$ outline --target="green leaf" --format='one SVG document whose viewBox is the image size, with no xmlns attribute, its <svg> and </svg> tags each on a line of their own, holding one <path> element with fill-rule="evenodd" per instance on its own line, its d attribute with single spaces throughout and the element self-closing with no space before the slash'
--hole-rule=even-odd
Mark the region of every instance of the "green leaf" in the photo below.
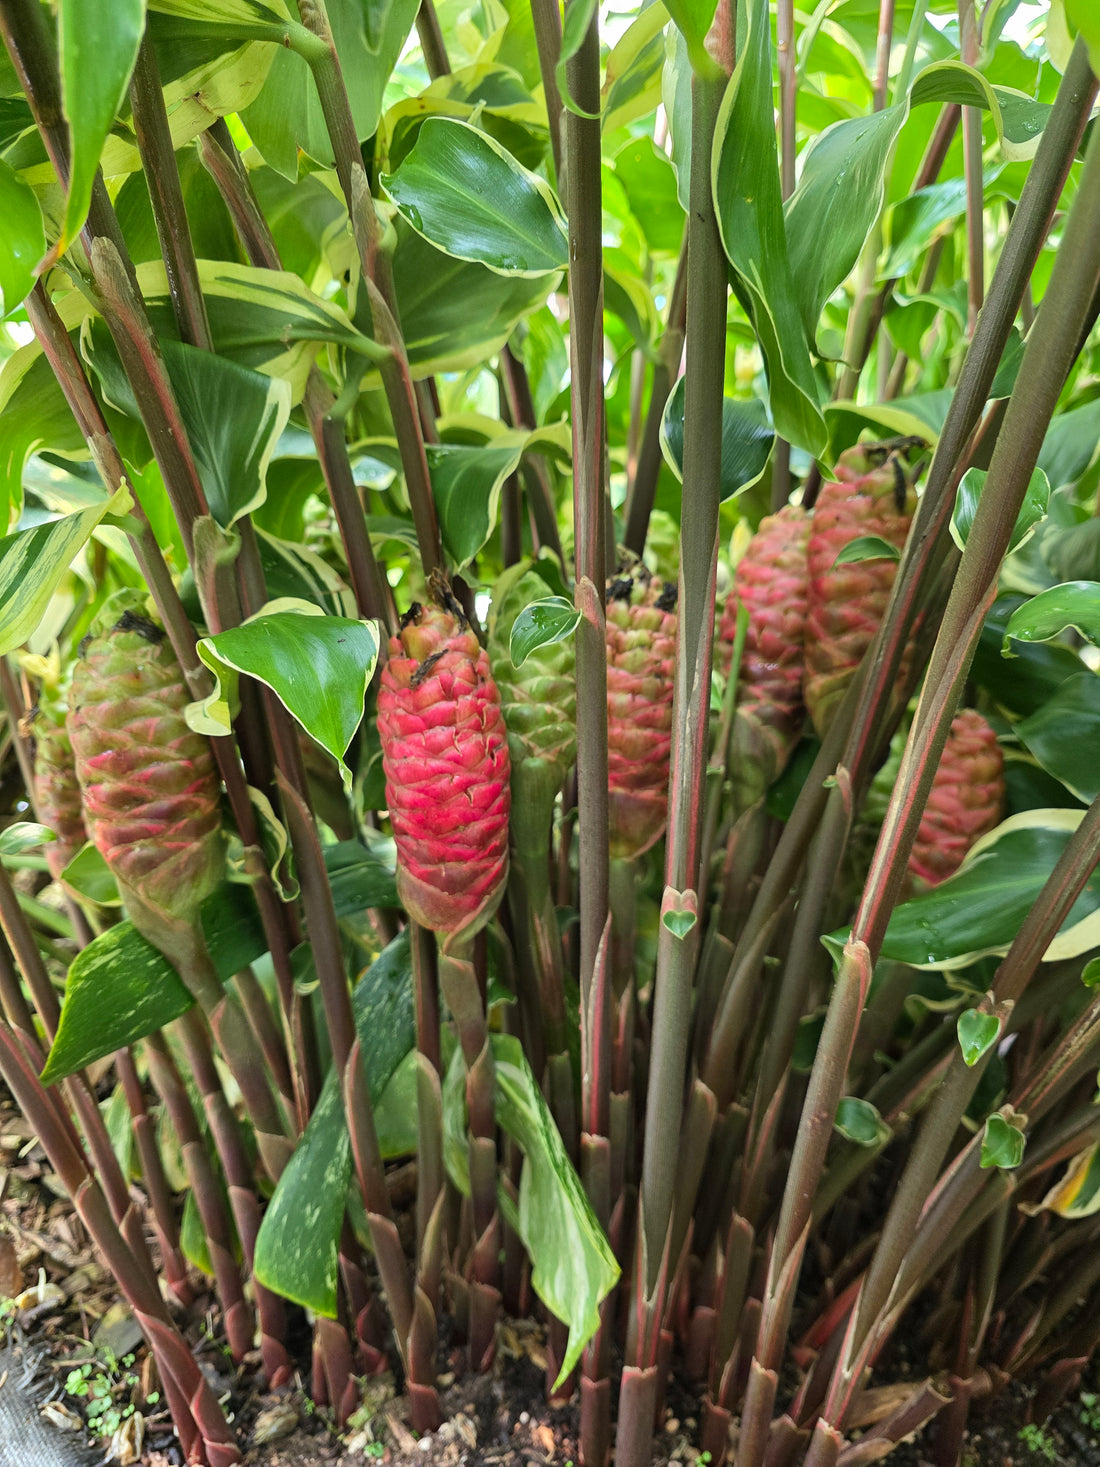
<svg viewBox="0 0 1100 1467">
<path fill-rule="evenodd" d="M 337 917 L 358 916 L 371 907 L 399 907 L 395 881 L 395 848 L 387 841 L 385 856 L 380 848 L 369 848 L 355 839 L 324 847 L 324 854 Z"/>
<path fill-rule="evenodd" d="M 1050 497 L 1050 484 L 1044 472 L 1037 468 L 1033 472 L 1014 526 L 1008 554 L 1023 546 L 1046 516 Z M 965 547 L 987 477 L 986 471 L 970 468 L 964 475 L 959 487 L 951 524 L 951 536 L 960 549 Z"/>
<path fill-rule="evenodd" d="M 209 1277 L 214 1278 L 213 1264 L 210 1257 L 208 1241 L 196 1200 L 194 1192 L 189 1186 L 185 1193 L 183 1214 L 180 1224 L 180 1248 L 186 1258 L 191 1264 Z"/>
<path fill-rule="evenodd" d="M 738 62 L 716 125 L 712 171 L 714 198 L 722 242 L 735 276 L 735 289 L 754 327 L 767 367 L 773 422 L 778 433 L 815 457 L 825 450 L 827 439 L 788 252 L 781 197 L 773 107 L 770 29 L 767 0 L 748 0 L 748 36 L 738 35 Z"/>
<path fill-rule="evenodd" d="M 834 568 L 841 565 L 866 561 L 885 559 L 896 561 L 900 560 L 900 551 L 894 545 L 878 536 L 863 536 L 851 541 L 841 549 L 834 562 Z"/>
<path fill-rule="evenodd" d="M 573 99 L 569 90 L 566 64 L 579 51 L 597 10 L 596 0 L 567 0 L 564 9 L 560 47 L 556 70 L 556 81 L 563 104 L 567 109 L 580 116 L 591 117 Z"/>
<path fill-rule="evenodd" d="M 1082 970 L 1081 978 L 1085 986 L 1091 988 L 1100 985 L 1100 956 L 1089 961 Z"/>
<path fill-rule="evenodd" d="M 1088 47 L 1090 60 L 1094 71 L 1100 73 L 1100 16 L 1091 0 L 1064 0 L 1065 15 L 1084 39 Z"/>
<path fill-rule="evenodd" d="M 1003 649 L 1007 655 L 1014 655 L 1008 644 L 1013 639 L 1026 642 L 1045 641 L 1058 636 L 1070 627 L 1095 645 L 1100 645 L 1100 583 L 1092 581 L 1070 581 L 1044 591 L 1019 607 L 1010 617 L 1004 634 Z"/>
<path fill-rule="evenodd" d="M 693 69 L 697 74 L 714 75 L 719 69 L 705 48 L 705 41 L 716 14 L 716 0 L 665 0 L 665 8 L 684 37 Z"/>
<path fill-rule="evenodd" d="M 103 857 L 93 843 L 89 841 L 76 854 L 62 872 L 63 881 L 80 895 L 99 905 L 120 907 L 121 899 L 116 882 Z"/>
<path fill-rule="evenodd" d="M 24 473 L 28 459 L 38 448 L 47 447 L 56 452 L 83 457 L 87 454 L 86 444 L 47 360 L 35 342 L 11 354 L 0 370 L 0 529 L 14 528 L 23 508 Z"/>
<path fill-rule="evenodd" d="M 308 602 L 276 601 L 240 626 L 198 641 L 198 653 L 215 677 L 216 688 L 202 704 L 192 705 L 188 715 L 194 726 L 209 735 L 228 734 L 239 707 L 237 688 L 239 674 L 249 675 L 271 689 L 307 733 L 336 759 L 347 789 L 351 787 L 352 773 L 342 759 L 363 717 L 366 688 L 374 670 L 380 637 L 375 624 L 324 615 Z"/>
<path fill-rule="evenodd" d="M 848 1140 L 865 1147 L 880 1146 L 891 1134 L 890 1128 L 884 1121 L 875 1106 L 858 1097 L 846 1096 L 840 1100 L 834 1124 L 835 1129 Z"/>
<path fill-rule="evenodd" d="M 1094 1142 L 1072 1159 L 1066 1172 L 1044 1198 L 1040 1206 L 1066 1218 L 1077 1219 L 1093 1216 L 1100 1211 L 1100 1144 Z"/>
<path fill-rule="evenodd" d="M 1037 464 L 1047 475 L 1053 490 L 1076 482 L 1094 458 L 1100 438 L 1100 399 L 1096 399 L 1053 417 L 1046 434 Z"/>
<path fill-rule="evenodd" d="M 722 459 L 720 493 L 723 500 L 754 487 L 765 471 L 775 437 L 763 403 L 756 399 L 744 400 L 723 398 Z M 685 385 L 682 376 L 669 395 L 662 420 L 661 444 L 665 459 L 677 477 L 682 479 Z"/>
<path fill-rule="evenodd" d="M 172 965 L 127 920 L 108 929 L 80 952 L 70 966 L 58 1029 L 43 1072 L 44 1082 L 53 1083 L 168 1024 L 190 1008 L 192 1000 Z M 247 888 L 223 883 L 203 904 L 202 921 L 209 954 L 220 979 L 225 982 L 267 950 L 255 905 Z M 104 993 L 111 994 L 111 1003 L 104 1004 Z"/>
<path fill-rule="evenodd" d="M 974 1007 L 963 1011 L 957 1020 L 957 1036 L 965 1064 L 970 1068 L 998 1041 L 1001 1025 L 996 1015 L 985 1013 Z"/>
<path fill-rule="evenodd" d="M 506 342 L 519 320 L 542 304 L 554 282 L 554 276 L 505 277 L 477 263 L 458 260 L 436 249 L 399 217 L 394 220 L 397 242 L 393 263 L 395 289 L 410 366 L 416 377 L 480 366 Z"/>
<path fill-rule="evenodd" d="M 643 8 L 613 47 L 606 60 L 604 81 L 601 92 L 603 133 L 610 134 L 653 111 L 661 100 L 661 83 L 666 50 L 663 32 L 668 20 L 668 12 L 660 0 Z M 638 141 L 652 146 L 652 139 L 645 137 Z M 669 174 L 674 190 L 675 180 L 670 167 Z"/>
<path fill-rule="evenodd" d="M 356 135 L 360 143 L 372 137 L 378 128 L 386 85 L 415 19 L 418 0 L 327 0 L 326 8 L 352 112 Z M 263 91 L 241 114 L 250 138 L 267 163 L 293 182 L 298 177 L 298 149 L 325 166 L 332 165 L 333 154 L 316 86 L 305 59 L 285 46 L 276 46 Z"/>
<path fill-rule="evenodd" d="M 288 422 L 291 405 L 291 385 L 280 378 L 269 377 L 209 352 L 182 343 L 164 342 L 165 360 L 213 518 L 225 529 L 263 503 L 266 493 L 266 470 L 276 442 Z"/>
<path fill-rule="evenodd" d="M 989 691 L 997 702 L 1014 713 L 1026 716 L 1041 707 L 1064 681 L 1082 671 L 1083 664 L 1080 658 L 1066 646 L 1055 643 L 1016 642 L 1011 659 L 1004 657 L 1001 649 L 1009 620 L 1015 610 L 1026 604 L 1026 598 L 1016 594 L 1008 594 L 998 598 L 986 619 L 972 667 L 972 675 L 978 684 Z"/>
<path fill-rule="evenodd" d="M 879 272 L 886 278 L 903 277 L 916 267 L 933 239 L 944 225 L 964 214 L 966 206 L 966 182 L 962 173 L 919 190 L 900 200 L 888 209 L 884 218 L 884 231 L 889 241 L 889 252 Z M 987 190 L 1003 172 L 1003 164 L 983 170 L 983 185 Z"/>
<path fill-rule="evenodd" d="M 1006 952 L 1084 812 L 1080 809 L 1040 809 L 1013 815 L 976 843 L 957 874 L 894 910 L 882 946 L 882 957 L 921 968 L 948 969 L 964 967 L 989 954 Z M 1092 875 L 1044 956 L 1046 962 L 1075 957 L 1100 942 L 1100 869 Z"/>
<path fill-rule="evenodd" d="M 145 0 L 113 0 L 109 6 L 81 0 L 59 0 L 59 45 L 63 108 L 69 124 L 71 157 L 68 195 L 58 253 L 63 253 L 78 234 L 86 218 L 101 151 L 115 117 L 123 103 L 144 30 Z"/>
<path fill-rule="evenodd" d="M 532 653 L 542 647 L 566 640 L 572 636 L 581 618 L 571 602 L 559 595 L 530 603 L 520 611 L 513 624 L 510 635 L 509 651 L 513 666 L 520 667 Z"/>
<path fill-rule="evenodd" d="M 909 109 L 900 106 L 843 121 L 829 127 L 808 145 L 801 160 L 799 184 L 784 206 L 790 264 L 806 339 L 815 344 L 823 305 L 854 268 L 883 207 L 886 173 L 893 145 Z"/>
<path fill-rule="evenodd" d="M 528 436 L 519 430 L 511 430 L 482 445 L 447 443 L 427 446 L 427 457 L 443 543 L 458 570 L 466 567 L 487 542 L 496 525 L 500 493 L 506 479 L 518 466 Z"/>
<path fill-rule="evenodd" d="M 5 221 L 0 236 L 0 315 L 7 316 L 24 300 L 34 284 L 36 266 L 47 250 L 41 211 L 33 191 L 6 163 L 0 160 L 0 216 Z"/>
<path fill-rule="evenodd" d="M 14 856 L 57 839 L 55 832 L 47 826 L 30 822 L 17 821 L 0 831 L 0 857 Z"/>
<path fill-rule="evenodd" d="M 429 117 L 422 125 L 414 145 L 394 174 L 380 176 L 384 188 L 411 226 L 450 256 L 479 263 L 503 275 L 536 276 L 562 270 L 568 262 L 568 233 L 558 202 L 546 181 L 524 168 L 497 141 L 467 123 L 442 117 Z"/>
<path fill-rule="evenodd" d="M 1013 1169 L 1019 1166 L 1023 1158 L 1026 1142 L 1025 1133 L 998 1112 L 987 1117 L 981 1147 L 980 1166 L 984 1169 L 994 1168 Z"/>
<path fill-rule="evenodd" d="M 1100 793 L 1100 681 L 1096 673 L 1086 670 L 1064 682 L 1049 701 L 1015 726 L 1015 733 L 1044 769 L 1064 784 L 1084 803 L 1091 803 Z"/>
<path fill-rule="evenodd" d="M 582 1351 L 599 1326 L 599 1306 L 617 1280 L 620 1271 L 567 1152 L 518 1039 L 494 1034 L 491 1038 L 495 1067 L 496 1117 L 504 1132 L 517 1142 L 525 1156 L 519 1189 L 518 1231 L 532 1263 L 532 1285 L 553 1314 L 566 1323 L 570 1334 L 558 1381 L 565 1380 L 576 1364 Z"/>
<path fill-rule="evenodd" d="M 671 910 L 662 914 L 662 923 L 671 934 L 679 940 L 683 940 L 695 926 L 698 920 L 695 912 L 688 910 Z"/>
<path fill-rule="evenodd" d="M 305 1132 L 275 1189 L 257 1236 L 254 1272 L 257 1279 L 274 1291 L 326 1317 L 337 1317 L 338 1244 L 343 1222 L 351 1171 L 351 1151 L 343 1107 L 341 1077 L 331 1070 Z M 355 1020 L 372 1104 L 376 1104 L 416 1040 L 411 958 L 407 933 L 403 933 L 386 948 L 355 987 L 352 997 Z"/>
<path fill-rule="evenodd" d="M 46 1084 L 57 1082 L 96 1059 L 134 1043 L 187 1012 L 194 1000 L 167 959 L 147 942 L 129 922 L 122 922 L 100 935 L 77 955 L 69 969 L 59 1025 L 41 1077 Z"/>
<path fill-rule="evenodd" d="M 123 514 L 130 506 L 129 492 L 124 486 L 115 495 L 95 506 L 0 539 L 0 657 L 22 645 L 38 626 L 59 583 L 73 560 L 106 514 Z"/>
</svg>

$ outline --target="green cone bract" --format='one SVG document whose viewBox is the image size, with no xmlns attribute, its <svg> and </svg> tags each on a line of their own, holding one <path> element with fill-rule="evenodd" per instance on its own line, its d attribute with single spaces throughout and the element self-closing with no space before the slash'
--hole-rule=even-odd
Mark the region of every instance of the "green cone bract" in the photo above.
<svg viewBox="0 0 1100 1467">
<path fill-rule="evenodd" d="M 67 721 L 89 834 L 118 881 L 124 898 L 131 895 L 152 914 L 178 921 L 195 922 L 201 903 L 221 879 L 225 864 L 219 803 L 220 785 L 208 740 L 188 727 L 183 713 L 190 700 L 179 663 L 161 628 L 127 610 L 118 621 L 86 639 L 72 677 Z"/>
</svg>

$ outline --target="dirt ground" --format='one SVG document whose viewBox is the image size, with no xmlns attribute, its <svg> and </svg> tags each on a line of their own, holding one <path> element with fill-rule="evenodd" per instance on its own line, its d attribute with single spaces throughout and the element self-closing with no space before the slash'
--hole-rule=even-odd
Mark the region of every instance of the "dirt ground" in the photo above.
<svg viewBox="0 0 1100 1467">
<path fill-rule="evenodd" d="M 23 1118 L 0 1096 L 0 1301 L 0 1334 L 7 1336 L 10 1389 L 24 1379 L 45 1420 L 63 1435 L 73 1463 L 115 1461 L 126 1467 L 178 1467 L 182 1460 L 141 1339 Z M 302 1385 L 276 1396 L 258 1393 L 254 1368 L 234 1369 L 220 1348 L 214 1300 L 202 1296 L 179 1318 L 203 1368 L 230 1410 L 251 1467 L 363 1467 L 372 1460 L 403 1467 L 564 1467 L 579 1462 L 577 1405 L 547 1406 L 545 1342 L 540 1327 L 528 1321 L 502 1321 L 494 1370 L 483 1376 L 464 1375 L 461 1349 L 441 1350 L 438 1384 L 446 1423 L 434 1435 L 417 1439 L 407 1424 L 405 1404 L 387 1375 L 363 1382 L 363 1405 L 342 1434 L 311 1402 Z M 1043 1429 L 1027 1426 L 1027 1393 L 1017 1387 L 973 1407 L 962 1467 L 1100 1467 L 1100 1387 L 1094 1371 L 1087 1389 L 1073 1396 Z M 695 1467 L 701 1460 L 697 1447 L 698 1398 L 673 1381 L 655 1444 L 654 1467 Z M 934 1439 L 928 1433 L 892 1453 L 892 1467 L 937 1467 Z M 308 1370 L 308 1331 L 302 1330 L 303 1370 Z"/>
</svg>

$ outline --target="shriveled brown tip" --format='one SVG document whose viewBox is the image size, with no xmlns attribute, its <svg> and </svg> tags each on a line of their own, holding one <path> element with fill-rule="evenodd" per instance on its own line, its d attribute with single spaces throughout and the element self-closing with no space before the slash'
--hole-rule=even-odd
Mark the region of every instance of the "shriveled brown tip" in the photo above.
<svg viewBox="0 0 1100 1467">
<path fill-rule="evenodd" d="M 117 632 L 134 632 L 154 645 L 159 643 L 165 638 L 165 630 L 149 620 L 127 609 L 114 625 L 113 630 Z M 80 648 L 83 652 L 83 642 Z"/>
</svg>

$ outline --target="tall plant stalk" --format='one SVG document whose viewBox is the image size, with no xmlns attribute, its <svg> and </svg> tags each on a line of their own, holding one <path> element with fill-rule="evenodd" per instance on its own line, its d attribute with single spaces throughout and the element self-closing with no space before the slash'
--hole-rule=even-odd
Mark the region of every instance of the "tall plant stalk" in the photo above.
<svg viewBox="0 0 1100 1467">
<path fill-rule="evenodd" d="M 745 1408 L 743 1450 L 746 1467 L 758 1467 L 763 1460 L 779 1362 L 806 1235 L 812 1194 L 818 1180 L 844 1082 L 847 1061 L 877 955 L 981 627 L 996 592 L 996 579 L 1048 424 L 1076 347 L 1076 323 L 1087 310 L 1100 275 L 1100 145 L 1089 148 L 1078 194 L 1039 317 L 1028 340 L 1019 386 L 1011 401 L 936 644 L 860 906 L 840 965 L 806 1100 L 770 1265 L 761 1324 Z M 840 1438 L 823 1427 L 815 1447 L 814 1467 L 836 1457 Z"/>
</svg>

